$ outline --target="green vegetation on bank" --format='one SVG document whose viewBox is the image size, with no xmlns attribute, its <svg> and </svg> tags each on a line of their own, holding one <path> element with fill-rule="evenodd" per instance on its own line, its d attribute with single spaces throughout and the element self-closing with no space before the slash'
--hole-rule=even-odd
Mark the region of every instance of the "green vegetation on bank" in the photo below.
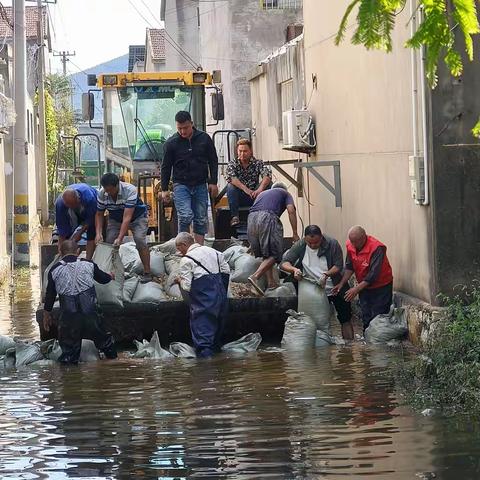
<svg viewBox="0 0 480 480">
<path fill-rule="evenodd" d="M 480 286 L 477 285 L 471 289 L 466 289 L 462 297 L 458 296 L 452 299 L 445 299 L 447 310 L 447 320 L 439 323 L 422 354 L 399 365 L 396 371 L 397 380 L 409 403 L 420 408 L 435 408 L 448 413 L 459 412 L 466 412 L 471 413 L 480 411 Z"/>
</svg>

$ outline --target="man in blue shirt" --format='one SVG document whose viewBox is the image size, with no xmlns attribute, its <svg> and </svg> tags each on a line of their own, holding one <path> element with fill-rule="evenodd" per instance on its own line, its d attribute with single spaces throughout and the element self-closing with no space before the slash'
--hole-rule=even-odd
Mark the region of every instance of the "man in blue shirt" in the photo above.
<svg viewBox="0 0 480 480">
<path fill-rule="evenodd" d="M 97 207 L 97 190 L 85 183 L 78 183 L 68 186 L 66 189 L 57 199 L 55 203 L 56 217 L 56 224 L 59 236 L 58 245 L 60 251 L 62 244 L 67 238 L 78 242 L 85 231 L 87 235 L 86 258 L 91 260 L 95 249 L 95 218 Z"/>
<path fill-rule="evenodd" d="M 145 284 L 153 280 L 150 269 L 150 253 L 147 244 L 146 238 L 148 227 L 147 207 L 138 196 L 137 190 L 134 185 L 120 181 L 118 176 L 113 173 L 105 173 L 101 179 L 101 188 L 98 194 L 96 220 L 96 243 L 103 241 L 103 230 L 105 210 L 109 212 L 106 236 L 106 242 L 117 246 L 121 245 L 124 238 L 131 229 L 133 237 L 143 265 L 144 271 L 140 281 Z"/>
</svg>

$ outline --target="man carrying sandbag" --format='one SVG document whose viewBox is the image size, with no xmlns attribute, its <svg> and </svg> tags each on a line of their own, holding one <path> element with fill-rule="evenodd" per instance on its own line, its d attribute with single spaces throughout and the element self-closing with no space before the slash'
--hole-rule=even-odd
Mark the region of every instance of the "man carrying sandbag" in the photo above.
<svg viewBox="0 0 480 480">
<path fill-rule="evenodd" d="M 388 313 L 392 304 L 393 288 L 393 280 L 392 269 L 386 254 L 387 247 L 374 237 L 366 234 L 365 230 L 360 226 L 353 226 L 348 233 L 348 239 L 346 243 L 347 251 L 345 270 L 342 280 L 334 287 L 333 294 L 339 294 L 354 273 L 358 283 L 355 287 L 348 289 L 344 296 L 346 301 L 351 302 L 358 294 L 364 330 L 369 326 L 371 320 L 378 315 Z"/>
<path fill-rule="evenodd" d="M 336 310 L 338 319 L 341 325 L 342 335 L 345 340 L 353 340 L 354 334 L 352 319 L 351 304 L 343 298 L 348 289 L 345 285 L 338 296 L 332 294 L 334 287 L 339 284 L 342 278 L 343 264 L 343 253 L 338 241 L 323 234 L 319 226 L 315 225 L 305 227 L 304 238 L 295 243 L 284 255 L 280 268 L 285 271 L 292 274 L 295 280 L 302 282 L 302 288 L 306 282 L 317 283 L 319 289 L 318 296 L 324 292 L 329 302 L 333 304 Z M 330 310 L 329 304 L 325 313 L 326 319 L 329 323 Z M 320 312 L 318 307 L 315 312 L 305 312 L 313 317 Z"/>
<path fill-rule="evenodd" d="M 255 272 L 247 279 L 259 294 L 265 294 L 257 280 L 266 275 L 268 288 L 278 288 L 273 272 L 273 266 L 282 260 L 283 250 L 283 226 L 280 218 L 286 209 L 292 229 L 294 242 L 298 240 L 296 210 L 293 199 L 284 184 L 276 181 L 270 189 L 259 194 L 250 210 L 247 228 L 248 240 L 255 257 L 263 257 L 263 261 Z"/>
<path fill-rule="evenodd" d="M 130 229 L 131 230 L 143 267 L 144 274 L 139 278 L 141 283 L 147 283 L 153 280 L 150 268 L 150 254 L 147 243 L 146 237 L 148 229 L 147 207 L 139 197 L 135 186 L 125 182 L 121 182 L 115 173 L 105 173 L 101 179 L 102 188 L 98 192 L 96 222 L 96 244 L 104 240 L 102 234 L 105 216 L 105 210 L 109 211 L 106 235 L 106 242 L 119 247 Z"/>
<path fill-rule="evenodd" d="M 112 279 L 111 275 L 99 269 L 95 262 L 78 258 L 80 251 L 76 242 L 72 240 L 65 240 L 62 244 L 60 252 L 62 256 L 61 260 L 53 266 L 49 273 L 45 299 L 43 323 L 45 330 L 49 331 L 52 321 L 51 312 L 58 292 L 60 307 L 60 316 L 58 322 L 58 338 L 62 353 L 58 361 L 65 364 L 78 364 L 81 350 L 82 338 L 92 339 L 99 350 L 103 351 L 107 358 L 117 358 L 113 337 L 101 327 L 96 310 L 96 297 L 94 281 L 103 284 L 109 283 Z"/>
<path fill-rule="evenodd" d="M 59 252 L 63 242 L 69 238 L 77 242 L 81 239 L 82 235 L 86 232 L 87 239 L 86 252 L 86 258 L 90 260 L 92 258 L 95 248 L 95 218 L 97 207 L 97 190 L 89 185 L 84 183 L 79 183 L 68 186 L 61 195 L 59 195 L 55 203 L 55 220 L 58 233 L 58 242 Z"/>
<path fill-rule="evenodd" d="M 176 246 L 183 257 L 180 263 L 179 274 L 176 281 L 184 292 L 188 292 L 190 307 L 190 324 L 193 342 L 198 357 L 210 357 L 221 350 L 221 339 L 226 318 L 228 303 L 227 294 L 230 269 L 222 254 L 212 248 L 195 243 L 194 237 L 186 232 L 180 232 L 176 238 Z"/>
</svg>

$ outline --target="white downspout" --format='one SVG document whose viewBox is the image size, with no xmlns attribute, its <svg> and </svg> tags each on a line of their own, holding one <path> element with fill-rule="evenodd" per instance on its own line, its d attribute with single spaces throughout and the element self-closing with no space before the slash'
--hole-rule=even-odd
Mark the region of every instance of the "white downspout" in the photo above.
<svg viewBox="0 0 480 480">
<path fill-rule="evenodd" d="M 419 141 L 418 136 L 418 89 L 417 66 L 417 51 L 412 47 L 410 51 L 411 55 L 412 99 L 412 120 L 413 152 L 413 156 L 417 158 L 419 149 L 418 146 Z M 411 38 L 416 32 L 417 27 L 416 16 L 416 0 L 410 0 L 410 30 Z"/>
<path fill-rule="evenodd" d="M 429 205 L 429 137 L 427 129 L 427 113 L 426 90 L 425 61 L 425 48 L 422 44 L 421 51 L 420 71 L 421 81 L 420 86 L 422 110 L 422 123 L 423 145 L 424 182 L 424 199 L 421 205 Z M 423 14 L 424 16 L 423 9 L 421 9 L 421 21 L 424 21 Z"/>
</svg>

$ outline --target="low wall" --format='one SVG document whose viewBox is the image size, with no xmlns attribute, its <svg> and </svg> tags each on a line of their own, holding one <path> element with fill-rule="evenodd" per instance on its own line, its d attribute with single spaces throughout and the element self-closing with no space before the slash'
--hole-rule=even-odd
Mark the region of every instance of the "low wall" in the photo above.
<svg viewBox="0 0 480 480">
<path fill-rule="evenodd" d="M 394 301 L 396 306 L 405 308 L 407 313 L 407 319 L 409 334 L 409 339 L 412 344 L 420 347 L 428 342 L 432 335 L 436 327 L 441 321 L 445 320 L 445 308 L 432 306 L 432 305 L 410 296 L 401 292 L 395 292 L 394 297 Z"/>
</svg>

